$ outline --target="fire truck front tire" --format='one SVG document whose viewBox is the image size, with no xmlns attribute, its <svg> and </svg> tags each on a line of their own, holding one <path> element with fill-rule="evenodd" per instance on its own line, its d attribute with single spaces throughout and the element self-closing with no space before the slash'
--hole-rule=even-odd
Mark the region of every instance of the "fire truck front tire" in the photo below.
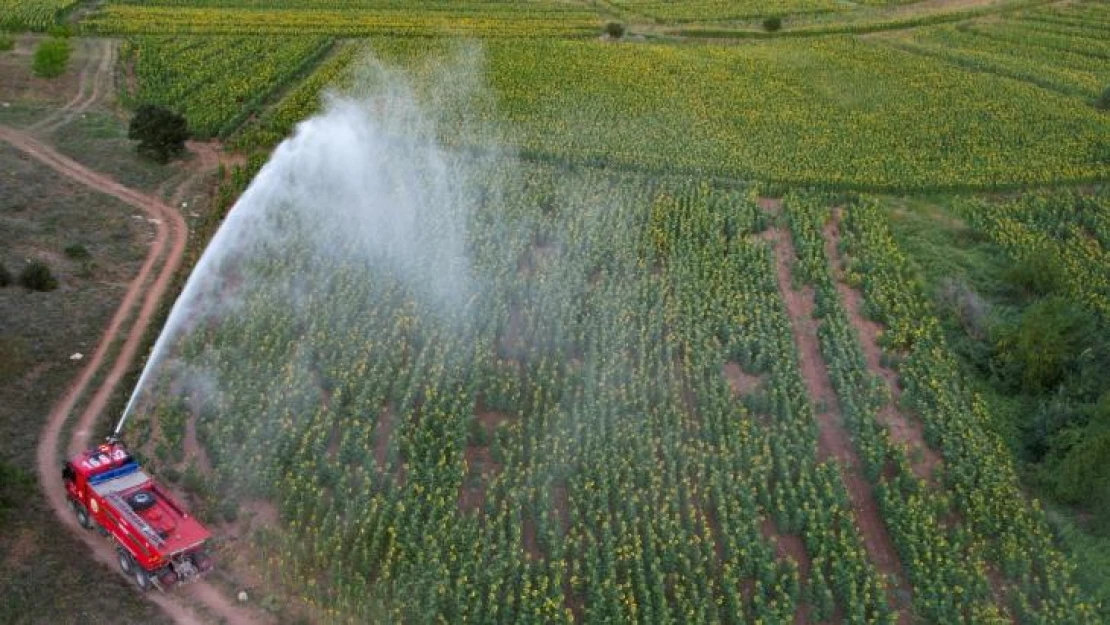
<svg viewBox="0 0 1110 625">
<path fill-rule="evenodd" d="M 140 566 L 136 564 L 133 569 L 133 577 L 137 586 L 140 590 L 145 592 L 152 587 L 152 582 L 148 573 Z"/>
<path fill-rule="evenodd" d="M 93 523 L 89 515 L 88 511 L 83 504 L 73 500 L 70 500 L 70 504 L 73 509 L 78 522 L 84 529 L 92 529 Z"/>
<path fill-rule="evenodd" d="M 134 562 L 131 556 L 124 548 L 117 546 L 116 550 L 119 564 L 121 571 L 126 575 L 130 575 L 136 567 Z"/>
</svg>

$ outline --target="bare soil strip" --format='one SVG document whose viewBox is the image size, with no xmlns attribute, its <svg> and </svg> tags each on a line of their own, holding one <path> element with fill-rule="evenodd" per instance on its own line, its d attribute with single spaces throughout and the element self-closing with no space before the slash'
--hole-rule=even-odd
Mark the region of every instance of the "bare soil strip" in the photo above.
<svg viewBox="0 0 1110 625">
<path fill-rule="evenodd" d="M 819 347 L 816 321 L 813 316 L 814 304 L 813 290 L 808 285 L 798 292 L 792 288 L 792 266 L 796 255 L 789 233 L 772 227 L 763 235 L 774 247 L 778 285 L 790 319 L 793 337 L 798 348 L 801 370 L 819 427 L 818 460 L 836 460 L 855 513 L 860 534 L 870 559 L 894 586 L 908 593 L 912 590 L 906 582 L 896 548 L 885 527 L 869 483 L 862 473 L 861 464 L 850 437 L 842 424 L 840 407 Z M 911 618 L 906 606 L 894 600 L 892 591 L 890 605 L 897 610 L 899 624 L 910 624 Z"/>
<path fill-rule="evenodd" d="M 50 413 L 37 450 L 37 468 L 40 484 L 61 522 L 87 544 L 96 559 L 110 567 L 115 567 L 114 550 L 109 542 L 80 528 L 68 509 L 57 460 L 61 430 L 74 406 L 103 362 L 109 345 L 116 339 L 168 243 L 170 248 L 138 315 L 128 331 L 125 344 L 112 370 L 85 412 L 75 432 L 72 447 L 80 448 L 88 440 L 90 427 L 133 359 L 139 343 L 149 324 L 154 311 L 179 264 L 183 254 L 187 232 L 179 214 L 155 199 L 137 192 L 86 168 L 26 134 L 0 125 L 0 138 L 67 177 L 114 197 L 143 211 L 156 226 L 155 240 L 140 272 L 132 282 L 96 349 L 77 378 Z M 235 605 L 206 581 L 194 583 L 186 592 L 198 604 L 218 618 L 231 623 L 265 623 L 256 613 Z M 212 620 L 200 617 L 171 594 L 152 592 L 144 595 L 160 607 L 177 623 L 192 625 Z"/>
<path fill-rule="evenodd" d="M 903 444 L 911 451 L 910 458 L 915 474 L 923 479 L 934 483 L 934 471 L 942 462 L 941 456 L 927 444 L 924 438 L 923 424 L 919 421 L 910 419 L 896 408 L 896 404 L 901 392 L 897 372 L 882 364 L 882 350 L 877 341 L 883 330 L 883 325 L 866 318 L 862 312 L 862 295 L 844 282 L 843 262 L 838 253 L 840 237 L 839 229 L 840 213 L 838 208 L 824 230 L 826 251 L 839 294 L 844 303 L 848 318 L 858 334 L 868 367 L 872 374 L 882 378 L 890 391 L 892 399 L 878 414 L 880 421 L 886 425 L 894 441 Z"/>
</svg>

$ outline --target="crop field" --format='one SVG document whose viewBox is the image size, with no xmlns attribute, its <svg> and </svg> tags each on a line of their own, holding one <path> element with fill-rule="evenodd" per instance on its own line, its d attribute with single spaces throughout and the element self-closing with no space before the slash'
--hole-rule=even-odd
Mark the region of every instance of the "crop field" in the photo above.
<svg viewBox="0 0 1110 625">
<path fill-rule="evenodd" d="M 205 34 L 256 35 L 261 34 L 363 36 L 376 35 L 498 37 L 588 36 L 597 34 L 602 22 L 597 14 L 581 6 L 559 3 L 499 3 L 477 4 L 432 3 L 410 7 L 406 4 L 392 3 L 379 8 L 360 10 L 348 8 L 297 8 L 260 10 L 252 7 L 226 6 L 199 6 L 109 5 L 84 24 L 90 31 L 103 34 Z"/>
<path fill-rule="evenodd" d="M 962 28 L 944 27 L 924 31 L 914 36 L 911 42 L 901 45 L 904 49 L 948 61 L 956 65 L 1023 81 L 1065 94 L 1094 100 L 1110 82 L 1110 64 L 1104 59 L 1076 52 L 1048 48 L 1034 43 L 1001 40 L 980 35 Z"/>
<path fill-rule="evenodd" d="M 681 2 L 671 2 L 656 0 L 616 0 L 612 4 L 623 9 L 664 22 L 703 22 L 741 20 L 774 15 L 778 16 L 837 11 L 846 8 L 833 0 L 786 0 L 770 3 L 757 0 L 734 1 L 722 0 L 701 0 Z"/>
<path fill-rule="evenodd" d="M 56 19 L 59 13 L 75 4 L 77 0 L 1 0 L 0 5 L 0 29 L 18 29 L 45 30 L 50 26 L 56 23 Z"/>
<path fill-rule="evenodd" d="M 297 209 L 267 211 L 282 238 L 230 260 L 214 280 L 236 312 L 201 324 L 174 348 L 177 365 L 218 378 L 221 391 L 212 403 L 189 403 L 166 376 L 158 410 L 160 434 L 177 450 L 192 419 L 222 493 L 275 500 L 289 532 L 258 539 L 276 583 L 299 589 L 314 608 L 352 620 L 740 622 L 788 622 L 794 618 L 894 623 L 911 612 L 930 622 L 1009 622 L 1094 622 L 1093 607 L 1079 599 L 1038 507 L 1028 505 L 1001 442 L 982 427 L 981 406 L 968 391 L 931 320 L 924 294 L 913 289 L 875 201 L 864 198 L 843 212 L 844 257 L 830 256 L 822 235 L 835 218 L 821 196 L 787 196 L 781 218 L 759 210 L 755 191 L 534 166 L 513 174 L 493 166 L 461 194 L 457 209 L 468 215 L 469 285 L 445 306 L 380 265 L 357 262 L 359 241 L 341 217 L 300 223 Z M 888 330 L 884 344 L 902 353 L 903 406 L 924 421 L 924 442 L 899 438 L 889 420 L 890 391 L 869 370 L 839 294 L 849 284 L 861 287 Z M 801 377 L 796 322 L 788 312 L 795 282 L 816 295 L 820 351 L 836 394 L 816 404 Z M 856 504 L 870 493 L 845 489 L 855 480 L 871 481 L 882 523 L 867 530 Z M 829 430 L 848 429 L 859 452 L 829 446 Z M 335 256 L 310 254 L 318 235 L 329 241 Z M 920 461 L 927 447 L 944 451 L 942 463 Z M 781 262 L 793 239 L 798 259 Z M 429 248 L 442 235 L 429 228 Z M 792 262 L 795 278 L 780 274 Z M 882 542 L 895 546 L 884 560 Z"/>
<path fill-rule="evenodd" d="M 161 168 L 153 193 L 187 217 L 189 278 L 130 388 L 105 401 L 137 406 L 123 435 L 152 473 L 171 485 L 214 533 L 215 585 L 154 599 L 232 623 L 237 609 L 263 623 L 601 623 L 1098 625 L 1110 619 L 1110 521 L 1110 384 L 1110 4 L 1101 1 L 697 0 L 109 0 L 102 2 L 0 0 L 0 29 L 72 33 L 79 56 L 43 124 L 6 116 L 0 136 L 81 144 L 83 129 L 123 137 L 126 112 L 153 103 L 181 112 L 193 134 L 188 157 Z M 28 74 L 44 35 L 17 33 L 2 67 Z M 20 606 L 43 603 L 31 579 L 20 584 Z M 768 16 L 784 17 L 781 31 L 760 30 Z"/>
<path fill-rule="evenodd" d="M 489 42 L 483 49 L 485 79 L 491 90 L 488 115 L 502 120 L 509 140 L 521 150 L 546 158 L 579 163 L 597 163 L 642 170 L 832 186 L 905 189 L 1045 183 L 1099 178 L 1110 170 L 1100 151 L 1110 120 L 1091 108 L 1089 100 L 953 65 L 945 61 L 850 38 L 838 37 L 807 43 L 803 54 L 794 42 L 758 43 L 736 47 L 617 46 L 579 41 Z M 420 67 L 434 67 L 437 58 L 450 55 L 451 44 L 430 44 L 421 40 L 377 38 L 368 42 L 376 57 L 414 71 L 419 81 Z M 266 119 L 271 134 L 259 140 L 264 147 L 290 131 L 293 123 L 316 108 L 310 92 L 324 83 L 315 80 Z M 1046 69 L 1046 80 L 1062 80 Z M 444 140 L 459 142 L 448 130 Z M 1106 75 L 1104 69 L 1090 68 L 1096 75 Z M 1086 97 L 1095 78 L 1087 78 Z"/>
<path fill-rule="evenodd" d="M 295 74 L 325 54 L 333 43 L 332 39 L 320 37 L 138 37 L 128 40 L 123 53 L 133 64 L 134 90 L 129 96 L 131 101 L 171 106 L 186 116 L 193 131 L 201 137 L 223 135 L 234 129 L 275 89 L 283 85 Z M 244 73 L 238 70 L 249 64 L 256 70 Z"/>
</svg>

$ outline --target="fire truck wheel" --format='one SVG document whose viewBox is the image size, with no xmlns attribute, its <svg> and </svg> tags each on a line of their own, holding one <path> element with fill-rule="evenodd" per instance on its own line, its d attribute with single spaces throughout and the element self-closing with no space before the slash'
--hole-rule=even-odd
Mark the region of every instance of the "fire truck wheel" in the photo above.
<svg viewBox="0 0 1110 625">
<path fill-rule="evenodd" d="M 133 559 L 127 551 L 121 547 L 117 547 L 117 555 L 120 568 L 123 573 L 127 575 L 131 574 L 135 567 Z"/>
<path fill-rule="evenodd" d="M 138 588 L 142 591 L 146 591 L 150 589 L 152 585 L 151 580 L 147 572 L 137 565 L 134 568 L 133 577 Z"/>
<path fill-rule="evenodd" d="M 87 510 L 83 504 L 71 500 L 71 506 L 80 525 L 86 529 L 91 529 L 93 526 L 92 521 Z"/>
</svg>

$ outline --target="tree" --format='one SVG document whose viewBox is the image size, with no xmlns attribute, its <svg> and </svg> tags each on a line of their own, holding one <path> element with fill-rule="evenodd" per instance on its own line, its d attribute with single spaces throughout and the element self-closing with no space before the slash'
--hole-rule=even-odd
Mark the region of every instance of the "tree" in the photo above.
<svg viewBox="0 0 1110 625">
<path fill-rule="evenodd" d="M 762 25 L 765 31 L 770 32 L 775 32 L 781 29 L 782 23 L 781 17 L 775 16 L 765 18 Z"/>
<path fill-rule="evenodd" d="M 616 22 L 609 22 L 606 26 L 606 32 L 611 39 L 620 39 L 625 34 L 625 27 L 622 23 Z"/>
<path fill-rule="evenodd" d="M 58 76 L 65 72 L 70 54 L 70 44 L 67 39 L 57 38 L 52 38 L 41 42 L 35 52 L 32 67 L 35 74 L 47 78 Z"/>
<path fill-rule="evenodd" d="M 182 154 L 185 148 L 185 141 L 190 137 L 187 122 L 184 117 L 166 108 L 151 104 L 141 105 L 130 122 L 128 138 L 139 141 L 137 149 L 140 154 L 146 155 L 161 163 L 166 163 L 173 157 Z"/>
<path fill-rule="evenodd" d="M 43 291 L 49 291 L 57 288 L 58 284 L 47 264 L 41 261 L 35 261 L 31 262 L 24 268 L 19 277 L 19 281 L 21 285 L 30 290 Z"/>
</svg>

